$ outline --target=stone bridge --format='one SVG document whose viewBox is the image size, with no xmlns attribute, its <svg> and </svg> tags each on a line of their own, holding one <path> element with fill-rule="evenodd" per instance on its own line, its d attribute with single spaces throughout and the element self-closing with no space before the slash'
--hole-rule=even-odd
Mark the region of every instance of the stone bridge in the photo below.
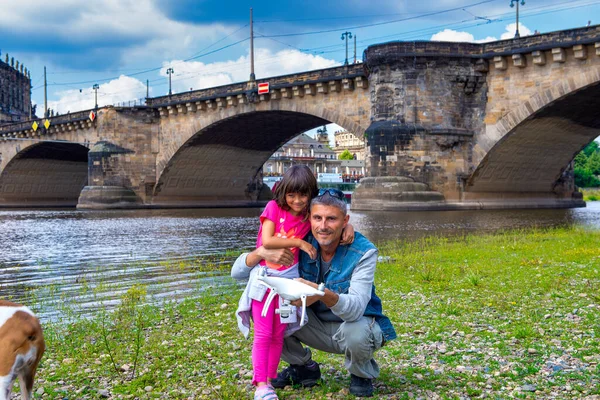
<svg viewBox="0 0 600 400">
<path fill-rule="evenodd" d="M 262 186 L 261 165 L 285 142 L 304 131 L 331 121 L 366 138 L 370 156 L 367 167 L 370 177 L 407 177 L 440 194 L 435 201 L 417 201 L 419 197 L 407 197 L 392 178 L 381 179 L 357 196 L 352 208 L 367 209 L 525 207 L 569 207 L 585 205 L 574 192 L 571 162 L 577 152 L 599 135 L 600 26 L 582 28 L 484 44 L 429 42 L 392 42 L 369 47 L 364 53 L 364 63 L 265 79 L 270 85 L 270 94 L 258 95 L 254 81 L 148 99 L 145 107 L 98 109 L 94 122 L 88 118 L 90 110 L 51 118 L 49 127 L 32 130 L 31 121 L 0 127 L 0 206 L 76 206 L 84 208 L 209 206 L 214 207 L 258 205 L 271 194 Z"/>
</svg>

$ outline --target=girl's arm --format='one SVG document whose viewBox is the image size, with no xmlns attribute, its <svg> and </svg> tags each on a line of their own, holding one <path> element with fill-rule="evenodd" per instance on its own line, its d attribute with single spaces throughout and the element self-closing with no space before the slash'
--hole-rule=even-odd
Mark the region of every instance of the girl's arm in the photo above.
<svg viewBox="0 0 600 400">
<path fill-rule="evenodd" d="M 353 227 L 349 222 L 344 229 L 342 233 L 342 237 L 340 243 L 342 245 L 348 245 L 353 243 L 354 239 L 354 229 Z"/>
<path fill-rule="evenodd" d="M 262 244 L 265 249 L 281 249 L 293 247 L 297 247 L 309 254 L 312 259 L 316 258 L 316 249 L 309 243 L 301 239 L 281 238 L 274 236 L 275 232 L 275 225 L 273 221 L 265 218 L 262 224 Z"/>
</svg>

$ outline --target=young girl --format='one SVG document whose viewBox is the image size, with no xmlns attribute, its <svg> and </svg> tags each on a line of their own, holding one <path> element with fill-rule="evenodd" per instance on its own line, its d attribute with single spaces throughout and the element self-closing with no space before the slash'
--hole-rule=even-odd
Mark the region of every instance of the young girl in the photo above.
<svg viewBox="0 0 600 400">
<path fill-rule="evenodd" d="M 318 194 L 317 182 L 311 170 L 306 165 L 296 165 L 287 170 L 276 188 L 274 195 L 275 199 L 267 204 L 260 218 L 261 224 L 257 240 L 257 247 L 263 246 L 268 249 L 290 248 L 294 256 L 294 263 L 289 266 L 280 265 L 262 261 L 260 265 L 267 268 L 267 275 L 293 279 L 299 276 L 298 270 L 299 252 L 304 250 L 313 260 L 317 256 L 315 247 L 302 239 L 309 233 L 311 228 L 308 219 L 310 200 Z M 274 400 L 279 399 L 270 383 L 271 379 L 276 377 L 281 354 L 286 326 L 275 312 L 279 304 L 279 295 L 274 298 L 265 317 L 260 316 L 265 305 L 267 288 L 256 281 L 256 267 L 251 273 L 247 287 L 240 300 L 238 311 L 238 325 L 244 334 L 248 335 L 248 310 L 250 311 L 254 325 L 254 339 L 252 351 L 252 361 L 254 372 L 252 383 L 257 387 L 254 400 Z M 348 226 L 345 231 L 342 243 L 352 243 L 354 232 L 352 227 Z"/>
</svg>

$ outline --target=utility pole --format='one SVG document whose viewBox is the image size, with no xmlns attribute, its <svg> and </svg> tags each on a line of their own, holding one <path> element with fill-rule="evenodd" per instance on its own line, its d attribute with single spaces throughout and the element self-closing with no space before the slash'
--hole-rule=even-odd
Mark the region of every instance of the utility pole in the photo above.
<svg viewBox="0 0 600 400">
<path fill-rule="evenodd" d="M 166 72 L 168 74 L 169 78 L 169 90 L 168 95 L 170 96 L 172 95 L 171 84 L 171 76 L 174 72 L 173 68 L 168 68 Z"/>
<path fill-rule="evenodd" d="M 520 37 L 519 30 L 519 3 L 523 6 L 525 5 L 525 0 L 521 0 L 520 3 L 519 0 L 511 0 L 510 5 L 511 9 L 512 8 L 514 7 L 514 3 L 516 3 L 516 29 L 515 38 L 519 38 Z"/>
<path fill-rule="evenodd" d="M 354 64 L 356 64 L 357 60 L 357 56 L 356 39 L 356 35 L 354 35 Z"/>
<path fill-rule="evenodd" d="M 146 84 L 147 88 L 146 93 L 146 98 L 149 98 L 149 81 L 147 78 Z"/>
<path fill-rule="evenodd" d="M 341 39 L 344 40 L 345 40 L 346 47 L 345 60 L 344 65 L 348 65 L 348 39 L 351 38 L 352 38 L 352 33 L 347 31 L 343 33 L 342 32 Z"/>
<path fill-rule="evenodd" d="M 97 92 L 99 88 L 99 86 L 98 84 L 94 84 L 93 87 L 94 92 L 95 90 L 95 107 L 93 107 L 97 110 L 98 109 Z"/>
<path fill-rule="evenodd" d="M 48 115 L 47 116 L 48 111 L 47 100 L 47 85 L 46 70 L 46 66 L 44 66 L 44 117 L 45 119 Z"/>
<path fill-rule="evenodd" d="M 250 68 L 251 68 L 249 81 L 250 80 L 251 82 L 255 81 L 254 62 L 254 46 L 253 41 L 254 37 L 253 32 L 253 10 L 254 9 L 250 8 Z"/>
</svg>

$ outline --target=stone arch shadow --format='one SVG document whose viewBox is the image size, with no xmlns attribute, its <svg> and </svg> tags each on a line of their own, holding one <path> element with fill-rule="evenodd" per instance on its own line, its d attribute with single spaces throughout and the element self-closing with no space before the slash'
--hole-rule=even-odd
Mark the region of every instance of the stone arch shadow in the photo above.
<svg viewBox="0 0 600 400">
<path fill-rule="evenodd" d="M 33 144 L 19 151 L 8 163 L 0 174 L 0 207 L 76 207 L 79 196 L 88 179 L 88 148 L 78 143 L 41 142 Z"/>
<path fill-rule="evenodd" d="M 159 206 L 256 206 L 261 197 L 260 188 L 262 184 L 262 166 L 271 155 L 287 141 L 303 132 L 331 122 L 364 132 L 364 128 L 339 114 L 326 109 L 308 111 L 300 108 L 293 110 L 279 109 L 251 110 L 214 121 L 204 126 L 199 121 L 190 129 L 189 138 L 179 148 L 171 150 L 172 154 L 161 171 L 154 191 L 152 204 Z"/>
<path fill-rule="evenodd" d="M 574 189 L 570 164 L 576 154 L 600 134 L 600 82 L 600 69 L 593 69 L 584 74 L 561 81 L 547 89 L 541 90 L 489 128 L 483 138 L 478 141 L 478 145 L 485 155 L 468 179 L 465 188 L 466 199 L 469 199 L 469 193 L 488 193 L 492 196 L 498 193 L 528 196 L 546 196 L 562 198 L 570 198 Z"/>
</svg>

